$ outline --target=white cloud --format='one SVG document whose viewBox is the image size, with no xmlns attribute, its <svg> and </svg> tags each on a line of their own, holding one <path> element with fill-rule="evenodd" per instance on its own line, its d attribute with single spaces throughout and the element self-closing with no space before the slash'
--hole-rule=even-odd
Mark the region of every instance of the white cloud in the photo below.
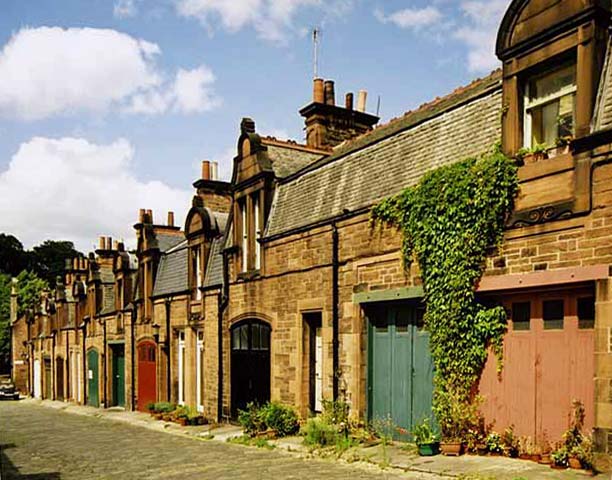
<svg viewBox="0 0 612 480">
<path fill-rule="evenodd" d="M 375 11 L 375 15 L 382 23 L 392 23 L 401 28 L 404 28 L 418 30 L 424 27 L 430 26 L 438 22 L 444 17 L 438 8 L 431 6 L 423 8 L 406 8 L 387 15 L 385 15 L 382 11 L 378 10 Z"/>
<path fill-rule="evenodd" d="M 346 13 L 354 3 L 350 0 L 231 0 L 175 0 L 176 9 L 179 15 L 190 18 L 196 18 L 211 32 L 215 31 L 215 26 L 220 23 L 221 27 L 231 32 L 235 32 L 247 27 L 253 27 L 260 38 L 277 43 L 286 43 L 288 33 L 292 31 L 299 33 L 300 29 L 294 27 L 294 21 L 299 11 L 307 7 L 314 7 L 332 13 L 341 9 Z"/>
<path fill-rule="evenodd" d="M 28 120 L 34 120 L 56 115 L 84 112 L 105 112 L 112 109 L 143 113 L 159 113 L 170 110 L 186 113 L 185 109 L 176 103 L 176 95 L 168 94 L 177 85 L 155 62 L 162 53 L 158 45 L 110 29 L 41 27 L 23 29 L 15 33 L 0 53 L 0 115 Z M 199 74 L 201 79 L 198 85 L 201 90 L 198 98 L 201 103 L 190 108 L 190 112 L 204 111 L 215 105 L 215 97 L 212 89 L 213 75 L 204 66 L 191 72 L 209 72 L 208 76 Z M 132 107 L 142 97 L 164 98 L 166 102 L 158 102 L 157 108 L 139 109 Z"/>
<path fill-rule="evenodd" d="M 489 0 L 483 1 L 471 0 L 461 2 L 461 7 L 466 23 L 455 32 L 455 37 L 463 42 L 468 47 L 468 67 L 471 72 L 486 72 L 499 67 L 499 61 L 495 55 L 495 43 L 498 30 L 503 16 L 510 2 L 509 0 Z"/>
<path fill-rule="evenodd" d="M 90 250 L 98 235 L 111 235 L 116 238 L 124 238 L 129 244 L 133 244 L 134 234 L 132 226 L 136 221 L 139 207 L 153 209 L 155 218 L 162 224 L 168 210 L 175 211 L 179 226 L 189 205 L 191 191 L 174 189 L 159 181 L 142 181 L 135 176 L 130 166 L 135 152 L 128 140 L 120 139 L 110 144 L 95 144 L 81 138 L 62 138 L 56 139 L 36 137 L 21 145 L 11 160 L 7 170 L 0 173 L 0 231 L 13 233 L 28 246 L 47 239 L 65 239 L 74 241 L 78 248 L 86 251 Z"/>
<path fill-rule="evenodd" d="M 113 15 L 117 18 L 123 19 L 124 18 L 134 17 L 138 13 L 138 9 L 135 0 L 116 0 L 113 9 Z"/>
</svg>

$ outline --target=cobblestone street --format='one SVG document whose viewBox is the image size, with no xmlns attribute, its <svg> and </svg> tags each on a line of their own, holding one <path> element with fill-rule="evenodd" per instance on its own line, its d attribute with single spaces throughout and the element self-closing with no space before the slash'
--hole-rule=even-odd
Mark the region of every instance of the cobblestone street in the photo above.
<svg viewBox="0 0 612 480">
<path fill-rule="evenodd" d="M 378 479 L 415 478 L 413 474 L 382 473 L 364 466 L 353 466 L 317 460 L 301 460 L 285 453 L 175 436 L 108 420 L 71 414 L 22 402 L 0 402 L 0 441 L 2 468 L 1 480 L 16 479 L 40 480 L 45 479 L 207 479 L 311 479 Z"/>
</svg>

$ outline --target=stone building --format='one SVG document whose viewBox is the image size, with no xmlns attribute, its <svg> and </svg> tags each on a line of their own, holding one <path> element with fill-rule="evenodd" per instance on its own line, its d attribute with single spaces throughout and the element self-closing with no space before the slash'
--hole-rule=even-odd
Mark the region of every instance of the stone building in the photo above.
<svg viewBox="0 0 612 480">
<path fill-rule="evenodd" d="M 612 260 L 612 50 L 608 30 L 611 14 L 608 2 L 597 0 L 513 0 L 502 22 L 496 48 L 502 69 L 374 129 L 379 119 L 366 112 L 364 94 L 355 107 L 350 93 L 343 107 L 335 103 L 334 82 L 314 79 L 312 102 L 299 111 L 306 123 L 306 145 L 259 136 L 252 119 L 242 119 L 231 183 L 219 182 L 206 161 L 183 232 L 170 217 L 167 225 L 154 225 L 152 211 L 141 211 L 136 228 L 137 248 L 133 256 L 119 249 L 100 248 L 90 261 L 76 260 L 56 294 L 54 310 L 43 309 L 27 327 L 15 319 L 15 359 L 27 357 L 29 370 L 43 369 L 55 348 L 64 352 L 64 398 L 82 402 L 90 384 L 75 379 L 91 369 L 83 357 L 95 349 L 104 359 L 124 355 L 125 407 L 144 409 L 149 402 L 163 400 L 189 405 L 215 420 L 232 417 L 250 401 L 276 400 L 295 406 L 302 416 L 322 410 L 322 399 L 346 398 L 354 414 L 368 420 L 390 415 L 396 424 L 408 428 L 431 411 L 433 365 L 423 324 L 423 288 L 417 267 L 402 268 L 400 234 L 392 228 L 370 229 L 370 209 L 375 203 L 416 183 L 426 171 L 484 153 L 500 140 L 507 156 L 526 155 L 519 169 L 520 193 L 500 250 L 490 257 L 477 293 L 483 301 L 504 304 L 509 315 L 501 378 L 490 361 L 479 383 L 484 415 L 500 429 L 514 423 L 518 434 L 556 439 L 566 427 L 567 413 L 575 397 L 585 403 L 587 428 L 593 428 L 598 449 L 612 452 L 612 284 L 609 279 Z M 106 406 L 117 388 L 106 382 L 100 396 Z M 122 361 L 100 361 L 107 376 Z M 20 341 L 30 349 L 24 356 Z"/>
</svg>

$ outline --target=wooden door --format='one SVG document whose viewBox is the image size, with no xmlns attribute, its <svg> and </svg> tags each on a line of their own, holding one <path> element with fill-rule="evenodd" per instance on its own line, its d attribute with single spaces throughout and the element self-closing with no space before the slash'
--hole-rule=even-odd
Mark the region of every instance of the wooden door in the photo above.
<svg viewBox="0 0 612 480">
<path fill-rule="evenodd" d="M 265 323 L 255 320 L 248 320 L 233 327 L 231 334 L 232 343 L 231 364 L 231 385 L 232 415 L 236 416 L 239 410 L 245 409 L 248 403 L 253 402 L 262 405 L 270 400 L 270 327 Z"/>
<path fill-rule="evenodd" d="M 125 406 L 125 354 L 123 345 L 113 345 L 111 349 L 113 357 L 112 360 L 112 401 L 114 406 Z"/>
<path fill-rule="evenodd" d="M 99 377 L 98 352 L 94 349 L 92 349 L 87 352 L 87 405 L 98 407 L 99 405 Z"/>
<path fill-rule="evenodd" d="M 431 417 L 431 404 L 433 392 L 433 364 L 429 350 L 429 337 L 422 327 L 422 315 L 418 314 L 416 308 L 407 306 L 378 308 L 369 312 L 368 353 L 368 420 L 389 423 L 408 430 L 412 429 L 413 425 L 426 417 Z"/>
<path fill-rule="evenodd" d="M 138 410 L 146 411 L 147 403 L 156 402 L 157 398 L 156 351 L 156 345 L 152 342 L 145 341 L 138 346 L 138 388 L 137 406 Z"/>
<path fill-rule="evenodd" d="M 504 368 L 499 376 L 496 371 L 496 359 L 491 354 L 481 378 L 479 390 L 485 400 L 482 410 L 488 422 L 495 422 L 495 430 L 500 431 L 513 424 L 517 434 L 539 439 L 545 436 L 551 441 L 559 440 L 562 434 L 568 427 L 568 416 L 574 399 L 581 400 L 586 409 L 585 431 L 589 431 L 594 425 L 594 299 L 591 289 L 577 289 L 573 291 L 530 293 L 506 297 L 504 305 L 509 313 L 508 331 L 504 339 Z"/>
<path fill-rule="evenodd" d="M 64 361 L 61 357 L 57 357 L 55 362 L 56 366 L 56 398 L 61 401 L 64 400 Z"/>
<path fill-rule="evenodd" d="M 53 399 L 52 390 L 53 385 L 52 382 L 52 367 L 50 358 L 44 358 L 44 399 Z"/>
</svg>

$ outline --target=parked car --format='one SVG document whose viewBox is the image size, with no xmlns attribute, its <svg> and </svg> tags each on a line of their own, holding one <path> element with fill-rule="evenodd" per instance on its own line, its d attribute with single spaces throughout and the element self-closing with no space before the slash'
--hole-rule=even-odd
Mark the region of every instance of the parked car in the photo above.
<svg viewBox="0 0 612 480">
<path fill-rule="evenodd" d="M 0 379 L 0 400 L 19 400 L 19 393 L 17 392 L 14 384 L 10 377 L 2 376 Z"/>
</svg>

